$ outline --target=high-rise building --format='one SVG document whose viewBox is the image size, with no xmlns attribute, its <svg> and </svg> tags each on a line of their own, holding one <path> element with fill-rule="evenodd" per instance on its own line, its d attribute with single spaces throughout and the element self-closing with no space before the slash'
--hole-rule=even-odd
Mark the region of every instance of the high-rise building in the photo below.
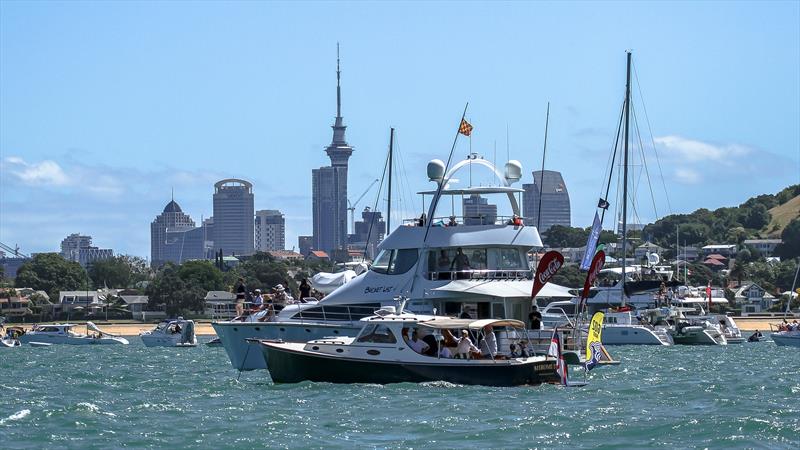
<svg viewBox="0 0 800 450">
<path fill-rule="evenodd" d="M 258 210 L 255 215 L 255 249 L 258 251 L 285 250 L 285 219 L 283 214 L 277 210 Z"/>
<path fill-rule="evenodd" d="M 331 165 L 312 170 L 313 220 L 313 245 L 315 250 L 321 250 L 331 253 L 335 250 L 345 249 L 347 242 L 347 183 L 348 161 L 353 151 L 353 147 L 349 146 L 345 138 L 345 127 L 341 113 L 341 101 L 340 70 L 337 45 L 337 113 L 333 127 L 333 136 L 331 144 L 325 150 L 331 161 Z"/>
<path fill-rule="evenodd" d="M 76 262 L 85 267 L 95 261 L 113 258 L 113 249 L 102 249 L 92 245 L 92 240 L 91 236 L 80 235 L 79 233 L 73 233 L 66 237 L 61 243 L 61 256 L 68 260 Z"/>
<path fill-rule="evenodd" d="M 298 245 L 299 253 L 305 257 L 310 253 L 313 248 L 313 236 L 298 236 Z"/>
<path fill-rule="evenodd" d="M 204 227 L 196 227 L 194 222 L 189 215 L 185 214 L 175 200 L 171 200 L 165 207 L 162 213 L 157 216 L 151 224 L 151 267 L 157 268 L 167 262 L 171 262 L 179 264 L 187 260 L 206 258 L 210 244 L 210 240 Z"/>
<path fill-rule="evenodd" d="M 472 194 L 463 200 L 462 205 L 465 225 L 494 225 L 497 219 L 497 205 L 488 203 L 488 199 L 484 198 L 477 194 Z"/>
<path fill-rule="evenodd" d="M 529 226 L 536 226 L 539 219 L 539 206 L 541 198 L 541 224 L 539 232 L 544 232 L 554 225 L 571 226 L 570 199 L 565 183 L 560 172 L 547 170 L 533 172 L 534 184 L 523 184 L 523 207 L 524 223 Z"/>
<path fill-rule="evenodd" d="M 360 250 L 366 249 L 366 256 L 373 259 L 376 254 L 377 245 L 384 239 L 386 232 L 386 223 L 383 219 L 381 211 L 371 211 L 370 207 L 365 207 L 361 214 L 362 220 L 354 222 L 354 233 L 351 239 L 351 244 Z"/>
<path fill-rule="evenodd" d="M 239 179 L 225 179 L 216 183 L 213 198 L 213 245 L 215 251 L 222 250 L 224 255 L 251 255 L 254 250 L 254 196 L 251 182 Z"/>
</svg>

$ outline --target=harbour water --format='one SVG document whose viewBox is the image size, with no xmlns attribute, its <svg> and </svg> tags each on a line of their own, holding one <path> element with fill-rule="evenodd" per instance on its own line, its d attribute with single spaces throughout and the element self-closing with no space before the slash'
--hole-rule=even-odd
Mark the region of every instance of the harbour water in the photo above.
<svg viewBox="0 0 800 450">
<path fill-rule="evenodd" d="M 55 346 L 44 348 L 25 347 L 0 351 L 0 440 L 4 448 L 250 448 L 413 447 L 417 448 L 500 447 L 578 448 L 603 446 L 618 447 L 798 448 L 800 444 L 800 351 L 766 342 L 720 347 L 610 347 L 612 354 L 623 362 L 621 366 L 600 368 L 590 372 L 588 388 L 566 388 L 552 385 L 516 388 L 467 387 L 446 384 L 340 385 L 309 383 L 273 386 L 265 371 L 244 372 L 238 380 L 221 347 L 173 348 L 145 348 L 136 337 L 129 346 Z"/>
</svg>

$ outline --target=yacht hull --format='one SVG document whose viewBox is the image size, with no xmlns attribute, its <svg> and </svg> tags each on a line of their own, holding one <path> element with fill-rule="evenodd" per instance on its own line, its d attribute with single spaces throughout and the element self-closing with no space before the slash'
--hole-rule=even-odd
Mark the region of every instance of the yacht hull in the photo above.
<svg viewBox="0 0 800 450">
<path fill-rule="evenodd" d="M 674 343 L 666 332 L 661 337 L 655 332 L 648 327 L 631 325 L 632 326 L 611 326 L 605 325 L 602 331 L 601 340 L 604 345 L 671 345 Z"/>
<path fill-rule="evenodd" d="M 214 322 L 212 325 L 224 348 L 234 369 L 244 371 L 263 369 L 267 368 L 265 360 L 256 344 L 248 343 L 248 339 L 256 340 L 279 339 L 289 342 L 305 342 L 326 337 L 341 336 L 356 336 L 363 326 L 357 322 L 353 325 L 349 322 L 345 324 L 321 323 L 252 322 Z"/>
<path fill-rule="evenodd" d="M 53 344 L 82 345 L 101 345 L 124 344 L 130 344 L 126 339 L 118 337 L 104 337 L 100 338 L 84 337 L 75 337 L 41 334 L 30 332 L 20 337 L 20 341 L 24 343 L 36 342 L 40 343 Z"/>
<path fill-rule="evenodd" d="M 672 333 L 672 337 L 676 345 L 727 345 L 727 342 L 724 336 L 720 334 L 706 329 L 698 330 L 685 329 L 681 332 L 676 332 Z M 693 327 L 685 327 L 688 328 L 695 328 Z"/>
<path fill-rule="evenodd" d="M 180 335 L 176 337 L 169 336 L 147 335 L 140 335 L 143 342 L 146 347 L 193 347 L 197 346 L 197 342 L 196 338 L 187 342 L 182 342 Z"/>
<path fill-rule="evenodd" d="M 445 363 L 432 364 L 389 361 L 369 361 L 291 350 L 267 343 L 260 343 L 261 351 L 274 383 L 295 383 L 305 381 L 341 383 L 360 383 L 385 384 L 407 382 L 419 382 L 442 381 L 458 384 L 471 385 L 506 386 L 535 385 L 550 382 L 557 383 L 560 379 L 557 373 L 554 359 L 545 360 L 541 359 L 523 363 L 511 364 L 509 360 L 498 361 L 494 364 L 475 364 L 465 360 L 449 360 Z"/>
<path fill-rule="evenodd" d="M 800 334 L 788 335 L 784 333 L 772 333 L 771 337 L 775 344 L 779 346 L 789 346 L 800 347 Z"/>
</svg>

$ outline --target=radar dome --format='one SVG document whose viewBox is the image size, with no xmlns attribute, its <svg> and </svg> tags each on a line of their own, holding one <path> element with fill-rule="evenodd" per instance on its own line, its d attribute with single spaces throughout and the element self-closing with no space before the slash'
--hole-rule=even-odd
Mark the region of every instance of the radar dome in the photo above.
<svg viewBox="0 0 800 450">
<path fill-rule="evenodd" d="M 427 168 L 427 174 L 430 181 L 434 181 L 441 182 L 444 176 L 445 170 L 445 166 L 444 162 L 438 159 L 434 159 L 428 163 Z"/>
<path fill-rule="evenodd" d="M 511 183 L 515 182 L 520 180 L 522 176 L 522 166 L 520 162 L 516 160 L 509 160 L 505 165 L 505 178 Z"/>
</svg>

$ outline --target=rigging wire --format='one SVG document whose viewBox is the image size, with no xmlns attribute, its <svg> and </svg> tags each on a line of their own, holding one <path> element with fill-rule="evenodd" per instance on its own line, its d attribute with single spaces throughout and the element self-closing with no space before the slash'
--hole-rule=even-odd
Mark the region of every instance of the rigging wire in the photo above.
<svg viewBox="0 0 800 450">
<path fill-rule="evenodd" d="M 635 63 L 632 64 L 637 88 L 639 93 L 647 125 L 650 138 L 656 158 L 659 173 L 664 191 L 669 213 L 672 214 L 673 212 L 669 198 L 669 195 L 666 186 L 662 168 L 655 143 L 653 134 L 642 92 Z"/>
<path fill-rule="evenodd" d="M 635 108 L 632 108 L 633 115 L 635 128 L 636 133 L 639 144 L 640 152 L 642 159 L 642 163 L 644 168 L 644 172 L 646 176 L 654 211 L 657 221 L 659 217 L 656 205 L 656 203 L 653 189 L 646 160 L 645 148 L 642 142 L 637 116 Z"/>
<path fill-rule="evenodd" d="M 362 255 L 362 262 L 364 262 L 366 258 L 366 254 L 368 249 L 372 233 L 373 227 L 376 221 L 374 215 L 377 211 L 377 207 L 381 197 L 381 193 L 384 182 L 384 179 L 387 173 L 389 160 L 389 156 L 387 152 L 384 166 L 380 180 L 378 189 L 376 195 L 374 206 L 371 212 L 373 213 L 370 217 L 370 223 L 364 248 Z"/>
</svg>

